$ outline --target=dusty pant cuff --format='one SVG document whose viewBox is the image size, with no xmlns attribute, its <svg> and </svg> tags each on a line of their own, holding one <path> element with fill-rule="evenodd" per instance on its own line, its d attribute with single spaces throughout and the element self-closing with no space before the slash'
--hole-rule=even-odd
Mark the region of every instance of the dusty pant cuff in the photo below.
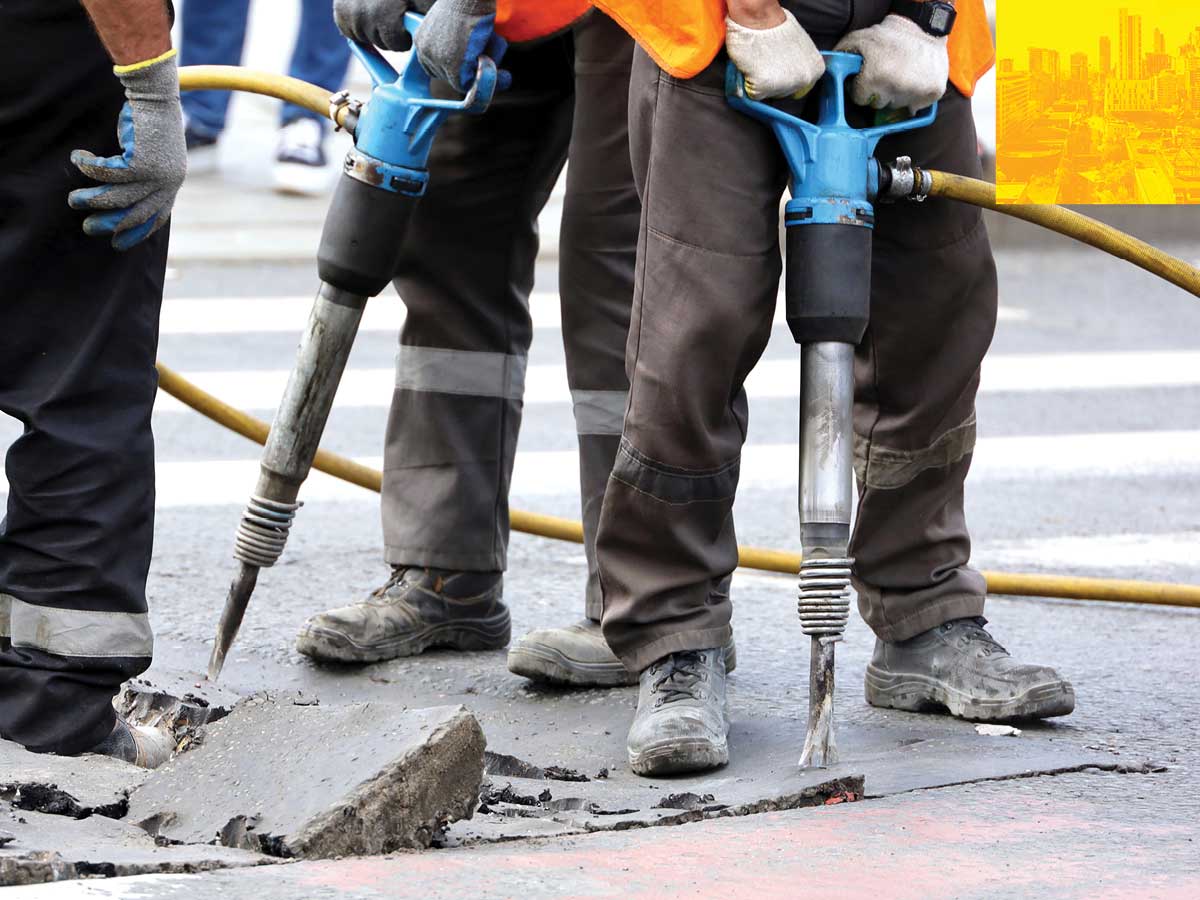
<svg viewBox="0 0 1200 900">
<path fill-rule="evenodd" d="M 451 549 L 390 545 L 385 546 L 385 560 L 389 565 L 398 566 L 431 567 L 466 572 L 502 572 L 507 570 L 507 560 L 505 552 L 474 553 Z"/>
<path fill-rule="evenodd" d="M 985 596 L 973 593 L 952 594 L 923 604 L 919 609 L 895 621 L 885 622 L 882 607 L 888 602 L 878 600 L 868 601 L 860 590 L 860 608 L 864 618 L 880 640 L 890 644 L 907 640 L 953 619 L 982 616 L 984 611 Z M 875 609 L 869 610 L 868 603 Z"/>
<path fill-rule="evenodd" d="M 725 647 L 732 638 L 732 628 L 729 624 L 715 628 L 681 631 L 663 636 L 647 643 L 629 647 L 613 648 L 617 655 L 628 670 L 640 673 L 656 661 L 672 653 Z"/>
</svg>

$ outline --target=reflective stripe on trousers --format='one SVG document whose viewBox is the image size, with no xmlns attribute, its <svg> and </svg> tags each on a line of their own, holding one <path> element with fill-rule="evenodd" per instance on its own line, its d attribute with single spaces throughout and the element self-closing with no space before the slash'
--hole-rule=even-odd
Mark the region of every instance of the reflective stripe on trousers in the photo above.
<svg viewBox="0 0 1200 900">
<path fill-rule="evenodd" d="M 64 657 L 108 658 L 152 657 L 153 638 L 147 614 L 67 609 L 33 605 L 6 594 L 0 594 L 0 638 L 7 638 L 13 648 L 29 648 Z"/>
</svg>

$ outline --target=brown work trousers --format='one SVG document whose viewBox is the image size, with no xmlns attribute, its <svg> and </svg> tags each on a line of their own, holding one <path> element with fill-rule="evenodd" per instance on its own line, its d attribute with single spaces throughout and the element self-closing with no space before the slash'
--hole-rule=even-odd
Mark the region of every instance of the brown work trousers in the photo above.
<svg viewBox="0 0 1200 900">
<path fill-rule="evenodd" d="M 430 183 L 409 227 L 395 285 L 406 306 L 384 454 L 382 515 L 387 561 L 394 565 L 429 566 L 466 571 L 500 571 L 506 567 L 509 532 L 508 494 L 522 415 L 525 374 L 533 332 L 529 304 L 538 249 L 537 219 L 569 157 L 559 249 L 559 287 L 566 365 L 579 447 L 582 508 L 589 573 L 585 614 L 598 622 L 602 608 L 593 546 L 603 495 L 619 441 L 627 394 L 624 353 L 631 306 L 640 204 L 633 181 L 628 147 L 627 96 L 633 41 L 613 20 L 593 11 L 565 33 L 535 44 L 512 46 L 502 64 L 513 73 L 513 88 L 497 96 L 485 116 L 451 116 L 440 129 L 429 160 Z"/>
<path fill-rule="evenodd" d="M 640 670 L 670 652 L 722 646 L 731 638 L 731 606 L 725 583 L 738 561 L 732 509 L 747 425 L 747 404 L 743 382 L 760 357 L 771 333 L 781 269 L 778 214 L 789 171 L 770 129 L 729 107 L 724 92 L 725 54 L 693 80 L 673 79 L 637 50 L 630 87 L 630 134 L 635 176 L 643 202 L 633 312 L 626 359 L 631 385 L 623 435 L 601 514 L 597 550 L 604 595 L 603 634 L 629 669 Z M 878 205 L 873 247 L 871 323 L 856 358 L 855 449 L 859 497 L 851 549 L 861 614 L 880 638 L 900 641 L 949 620 L 983 612 L 985 579 L 969 566 L 970 544 L 963 510 L 963 488 L 975 440 L 975 399 L 981 361 L 993 336 L 997 308 L 996 270 L 979 209 L 937 198 L 922 204 Z M 909 154 L 920 165 L 978 177 L 980 166 L 970 101 L 951 87 L 932 127 L 886 139 L 877 150 L 881 160 Z"/>
</svg>

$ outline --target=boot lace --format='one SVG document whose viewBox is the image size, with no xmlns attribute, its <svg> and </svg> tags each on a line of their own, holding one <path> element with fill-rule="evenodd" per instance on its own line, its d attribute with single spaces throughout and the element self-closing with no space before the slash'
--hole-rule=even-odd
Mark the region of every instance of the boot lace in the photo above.
<svg viewBox="0 0 1200 900">
<path fill-rule="evenodd" d="M 989 656 L 996 652 L 1008 656 L 1008 652 L 985 628 L 986 620 L 981 617 L 973 617 L 955 620 L 947 624 L 948 627 L 954 627 L 962 636 L 965 642 L 982 644 L 984 656 Z"/>
<path fill-rule="evenodd" d="M 657 704 L 662 705 L 680 700 L 699 699 L 699 685 L 708 679 L 704 667 L 704 654 L 699 651 L 687 651 L 670 655 L 660 664 L 657 675 L 652 685 L 652 690 L 659 695 Z"/>
</svg>

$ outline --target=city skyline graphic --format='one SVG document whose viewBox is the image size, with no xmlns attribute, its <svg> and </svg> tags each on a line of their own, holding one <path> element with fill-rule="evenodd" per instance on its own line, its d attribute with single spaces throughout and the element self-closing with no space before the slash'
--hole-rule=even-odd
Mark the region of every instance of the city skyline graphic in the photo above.
<svg viewBox="0 0 1200 900">
<path fill-rule="evenodd" d="M 1031 0 L 1001 0 L 997 15 L 997 196 L 1000 203 L 1117 204 L 1200 204 L 1200 3 L 1067 0 L 1052 5 Z"/>
</svg>

